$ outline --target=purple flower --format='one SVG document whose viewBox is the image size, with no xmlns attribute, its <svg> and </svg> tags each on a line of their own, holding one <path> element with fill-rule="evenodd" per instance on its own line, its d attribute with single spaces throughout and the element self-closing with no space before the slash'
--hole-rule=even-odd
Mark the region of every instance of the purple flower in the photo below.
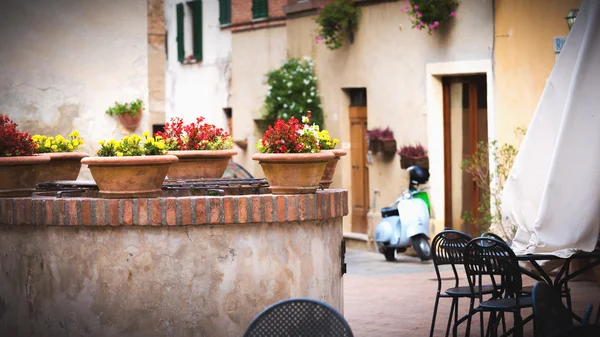
<svg viewBox="0 0 600 337">
<path fill-rule="evenodd" d="M 456 16 L 456 12 L 451 12 L 450 15 L 451 17 L 455 17 Z"/>
</svg>

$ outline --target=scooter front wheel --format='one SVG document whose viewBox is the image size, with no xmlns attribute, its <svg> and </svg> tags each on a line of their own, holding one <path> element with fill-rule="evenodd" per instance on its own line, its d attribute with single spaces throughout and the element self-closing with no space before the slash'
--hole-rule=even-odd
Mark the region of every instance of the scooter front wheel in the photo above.
<svg viewBox="0 0 600 337">
<path fill-rule="evenodd" d="M 421 235 L 412 238 L 412 244 L 417 254 L 422 261 L 426 261 L 431 259 L 431 249 L 429 244 L 425 236 Z"/>
<path fill-rule="evenodd" d="M 396 260 L 396 249 L 390 248 L 386 248 L 383 253 L 386 259 L 386 261 L 388 261 L 392 262 Z"/>
</svg>

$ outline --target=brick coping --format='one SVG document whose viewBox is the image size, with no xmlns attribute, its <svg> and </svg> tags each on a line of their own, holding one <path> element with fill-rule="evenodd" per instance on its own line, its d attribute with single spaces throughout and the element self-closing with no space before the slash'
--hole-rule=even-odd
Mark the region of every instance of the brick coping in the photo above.
<svg viewBox="0 0 600 337">
<path fill-rule="evenodd" d="M 317 220 L 342 217 L 348 214 L 348 192 L 344 189 L 326 189 L 313 194 L 297 195 L 275 195 L 269 194 L 237 196 L 209 196 L 144 198 L 134 199 L 68 198 L 44 197 L 0 198 L 0 226 L 16 225 L 21 226 L 35 225 L 52 226 L 174 226 L 265 223 Z"/>
</svg>

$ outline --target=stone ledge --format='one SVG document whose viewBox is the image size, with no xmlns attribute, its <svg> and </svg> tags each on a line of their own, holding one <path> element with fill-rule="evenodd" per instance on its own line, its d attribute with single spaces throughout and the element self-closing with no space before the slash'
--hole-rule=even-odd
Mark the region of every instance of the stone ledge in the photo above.
<svg viewBox="0 0 600 337">
<path fill-rule="evenodd" d="M 74 226 L 175 226 L 262 223 L 285 222 L 327 219 L 341 217 L 348 215 L 348 192 L 343 189 L 318 190 L 316 194 L 296 195 L 274 195 L 270 194 L 239 196 L 207 197 L 175 197 L 128 199 L 72 198 L 39 197 L 19 198 L 0 198 L 0 226 L 13 225 Z"/>
</svg>

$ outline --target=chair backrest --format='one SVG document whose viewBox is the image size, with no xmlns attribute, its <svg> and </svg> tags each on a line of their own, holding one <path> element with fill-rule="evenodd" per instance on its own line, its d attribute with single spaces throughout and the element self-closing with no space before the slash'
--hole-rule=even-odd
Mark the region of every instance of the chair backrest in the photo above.
<svg viewBox="0 0 600 337">
<path fill-rule="evenodd" d="M 445 229 L 434 237 L 432 241 L 432 258 L 438 281 L 438 290 L 440 290 L 442 280 L 440 275 L 439 266 L 444 265 L 451 265 L 454 273 L 456 288 L 459 284 L 459 279 L 455 265 L 462 265 L 464 262 L 463 254 L 466 246 L 471 239 L 471 237 L 466 234 L 459 231 Z"/>
<path fill-rule="evenodd" d="M 563 305 L 560 293 L 555 290 L 552 286 L 542 282 L 537 282 L 534 286 L 532 291 L 533 311 L 535 319 L 536 331 L 541 336 L 549 336 L 558 332 L 565 331 L 573 326 L 571 311 Z"/>
<path fill-rule="evenodd" d="M 293 298 L 281 301 L 274 304 L 265 309 L 255 317 L 245 332 L 244 337 L 253 337 L 264 336 L 275 337 L 279 336 L 294 337 L 325 336 L 338 337 L 352 337 L 353 335 L 347 322 L 339 312 L 329 305 L 323 302 L 317 300 L 306 298 Z"/>
<path fill-rule="evenodd" d="M 506 243 L 506 241 L 498 235 L 494 233 L 490 232 L 487 232 L 483 234 L 482 233 L 481 237 L 486 238 L 491 238 L 496 239 L 498 240 Z"/>
<path fill-rule="evenodd" d="M 466 246 L 464 256 L 464 264 L 471 291 L 479 293 L 481 298 L 481 289 L 483 285 L 491 283 L 494 287 L 494 297 L 510 297 L 519 299 L 522 291 L 522 283 L 520 270 L 516 256 L 510 247 L 502 241 L 491 238 L 480 238 L 472 239 Z"/>
</svg>

